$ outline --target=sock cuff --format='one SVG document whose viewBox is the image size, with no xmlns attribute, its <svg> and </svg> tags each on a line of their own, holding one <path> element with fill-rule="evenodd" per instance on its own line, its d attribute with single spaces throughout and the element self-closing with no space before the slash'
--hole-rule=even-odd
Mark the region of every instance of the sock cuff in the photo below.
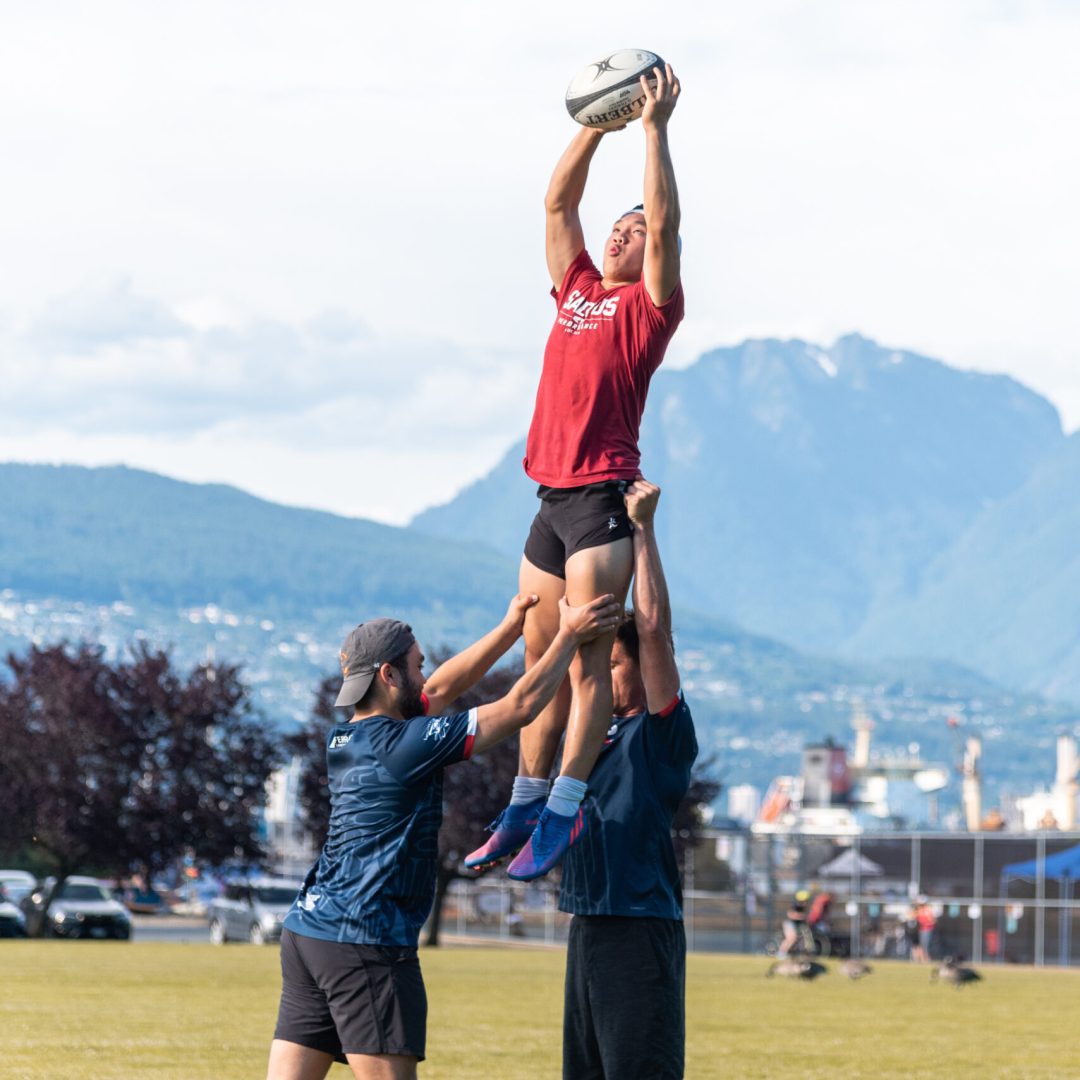
<svg viewBox="0 0 1080 1080">
<path fill-rule="evenodd" d="M 536 778 L 518 775 L 514 779 L 511 797 L 511 805 L 520 805 L 546 798 L 548 794 L 548 780 L 544 778 Z"/>
<path fill-rule="evenodd" d="M 565 817 L 573 816 L 578 810 L 587 791 L 587 782 L 564 776 L 560 776 L 554 782 L 546 807 L 552 812 Z"/>
<path fill-rule="evenodd" d="M 552 794 L 561 797 L 574 799 L 580 802 L 587 790 L 587 782 L 579 780 L 566 776 L 559 776 L 555 781 L 552 787 Z"/>
</svg>

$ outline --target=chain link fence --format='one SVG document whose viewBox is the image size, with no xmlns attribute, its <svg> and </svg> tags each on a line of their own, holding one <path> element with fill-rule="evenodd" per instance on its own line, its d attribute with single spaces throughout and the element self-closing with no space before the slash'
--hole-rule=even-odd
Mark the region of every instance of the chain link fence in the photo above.
<svg viewBox="0 0 1080 1080">
<path fill-rule="evenodd" d="M 687 855 L 684 871 L 684 910 L 689 950 L 758 953 L 776 947 L 785 914 L 799 890 L 831 896 L 825 934 L 832 954 L 901 958 L 911 956 L 913 907 L 918 901 L 933 914 L 930 958 L 958 955 L 977 963 L 994 961 L 1069 966 L 1080 962 L 1074 929 L 1080 915 L 1075 879 L 1080 873 L 1080 833 L 1037 833 L 1033 834 L 894 832 L 853 836 L 753 834 L 748 831 L 713 831 Z M 570 916 L 557 911 L 557 882 L 546 879 L 527 885 L 493 877 L 452 883 L 443 910 L 442 929 L 445 934 L 556 945 L 566 941 Z"/>
</svg>

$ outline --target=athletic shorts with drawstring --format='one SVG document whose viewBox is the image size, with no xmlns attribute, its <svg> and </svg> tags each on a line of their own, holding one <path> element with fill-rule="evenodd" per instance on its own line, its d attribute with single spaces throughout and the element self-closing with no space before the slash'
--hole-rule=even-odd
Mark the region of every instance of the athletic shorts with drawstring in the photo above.
<svg viewBox="0 0 1080 1080">
<path fill-rule="evenodd" d="M 573 488 L 554 488 L 541 485 L 536 493 L 542 504 L 534 520 L 525 544 L 524 553 L 529 562 L 546 572 L 565 579 L 566 561 L 578 551 L 608 544 L 633 535 L 623 496 L 629 481 L 609 481 Z"/>
<path fill-rule="evenodd" d="M 303 936 L 284 929 L 281 941 L 282 993 L 274 1038 L 327 1053 L 346 1064 L 346 1054 L 390 1054 L 410 1056 L 425 1060 L 427 1000 L 416 948 L 334 942 Z"/>
</svg>

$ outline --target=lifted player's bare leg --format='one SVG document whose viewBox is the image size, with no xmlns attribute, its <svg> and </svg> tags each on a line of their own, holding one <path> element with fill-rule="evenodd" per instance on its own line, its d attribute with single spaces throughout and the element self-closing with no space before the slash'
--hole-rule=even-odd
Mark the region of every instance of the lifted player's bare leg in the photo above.
<svg viewBox="0 0 1080 1080">
<path fill-rule="evenodd" d="M 583 781 L 587 779 L 598 757 L 613 714 L 613 703 L 610 667 L 611 653 L 615 637 L 614 633 L 585 644 L 580 650 L 570 673 L 573 697 L 560 775 Z M 592 598 L 608 593 L 614 594 L 621 604 L 625 602 L 633 570 L 633 539 L 625 538 L 610 544 L 577 552 L 567 560 L 566 596 L 570 604 L 581 604 L 586 596 Z"/>
<path fill-rule="evenodd" d="M 535 830 L 508 869 L 509 877 L 529 881 L 546 873 L 556 865 L 580 834 L 584 820 L 579 808 L 586 790 L 586 781 L 600 753 L 613 711 L 610 666 L 611 651 L 615 634 L 598 639 L 581 648 L 571 669 L 572 703 L 561 768 Z M 624 602 L 633 570 L 633 539 L 625 538 L 606 545 L 579 550 L 566 561 L 566 596 L 571 605 L 609 592 Z"/>
<path fill-rule="evenodd" d="M 566 592 L 566 580 L 538 568 L 523 557 L 519 572 L 519 592 L 536 594 L 540 599 L 526 614 L 524 633 L 526 670 L 542 657 L 554 638 L 559 626 L 559 601 Z M 550 775 L 570 714 L 571 686 L 568 678 L 558 693 L 534 721 L 519 733 L 519 775 L 546 781 Z"/>
</svg>

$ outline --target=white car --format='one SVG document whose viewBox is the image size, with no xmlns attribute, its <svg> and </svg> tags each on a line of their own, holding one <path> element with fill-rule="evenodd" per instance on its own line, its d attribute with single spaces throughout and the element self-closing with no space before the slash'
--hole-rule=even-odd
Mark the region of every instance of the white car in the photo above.
<svg viewBox="0 0 1080 1080">
<path fill-rule="evenodd" d="M 244 940 L 260 945 L 280 940 L 283 920 L 296 897 L 302 882 L 285 879 L 260 879 L 249 882 L 231 883 L 227 885 L 223 894 L 210 902 L 207 912 L 211 942 L 222 945 L 229 940 Z"/>
<path fill-rule="evenodd" d="M 132 926 L 130 916 L 124 907 L 113 895 L 108 886 L 91 877 L 72 876 L 67 879 L 58 895 L 53 898 L 48 911 L 48 932 L 56 937 L 71 938 L 110 938 L 127 941 L 131 936 Z M 45 887 L 53 884 L 51 880 L 44 883 L 26 899 L 39 910 L 44 901 Z"/>
</svg>

